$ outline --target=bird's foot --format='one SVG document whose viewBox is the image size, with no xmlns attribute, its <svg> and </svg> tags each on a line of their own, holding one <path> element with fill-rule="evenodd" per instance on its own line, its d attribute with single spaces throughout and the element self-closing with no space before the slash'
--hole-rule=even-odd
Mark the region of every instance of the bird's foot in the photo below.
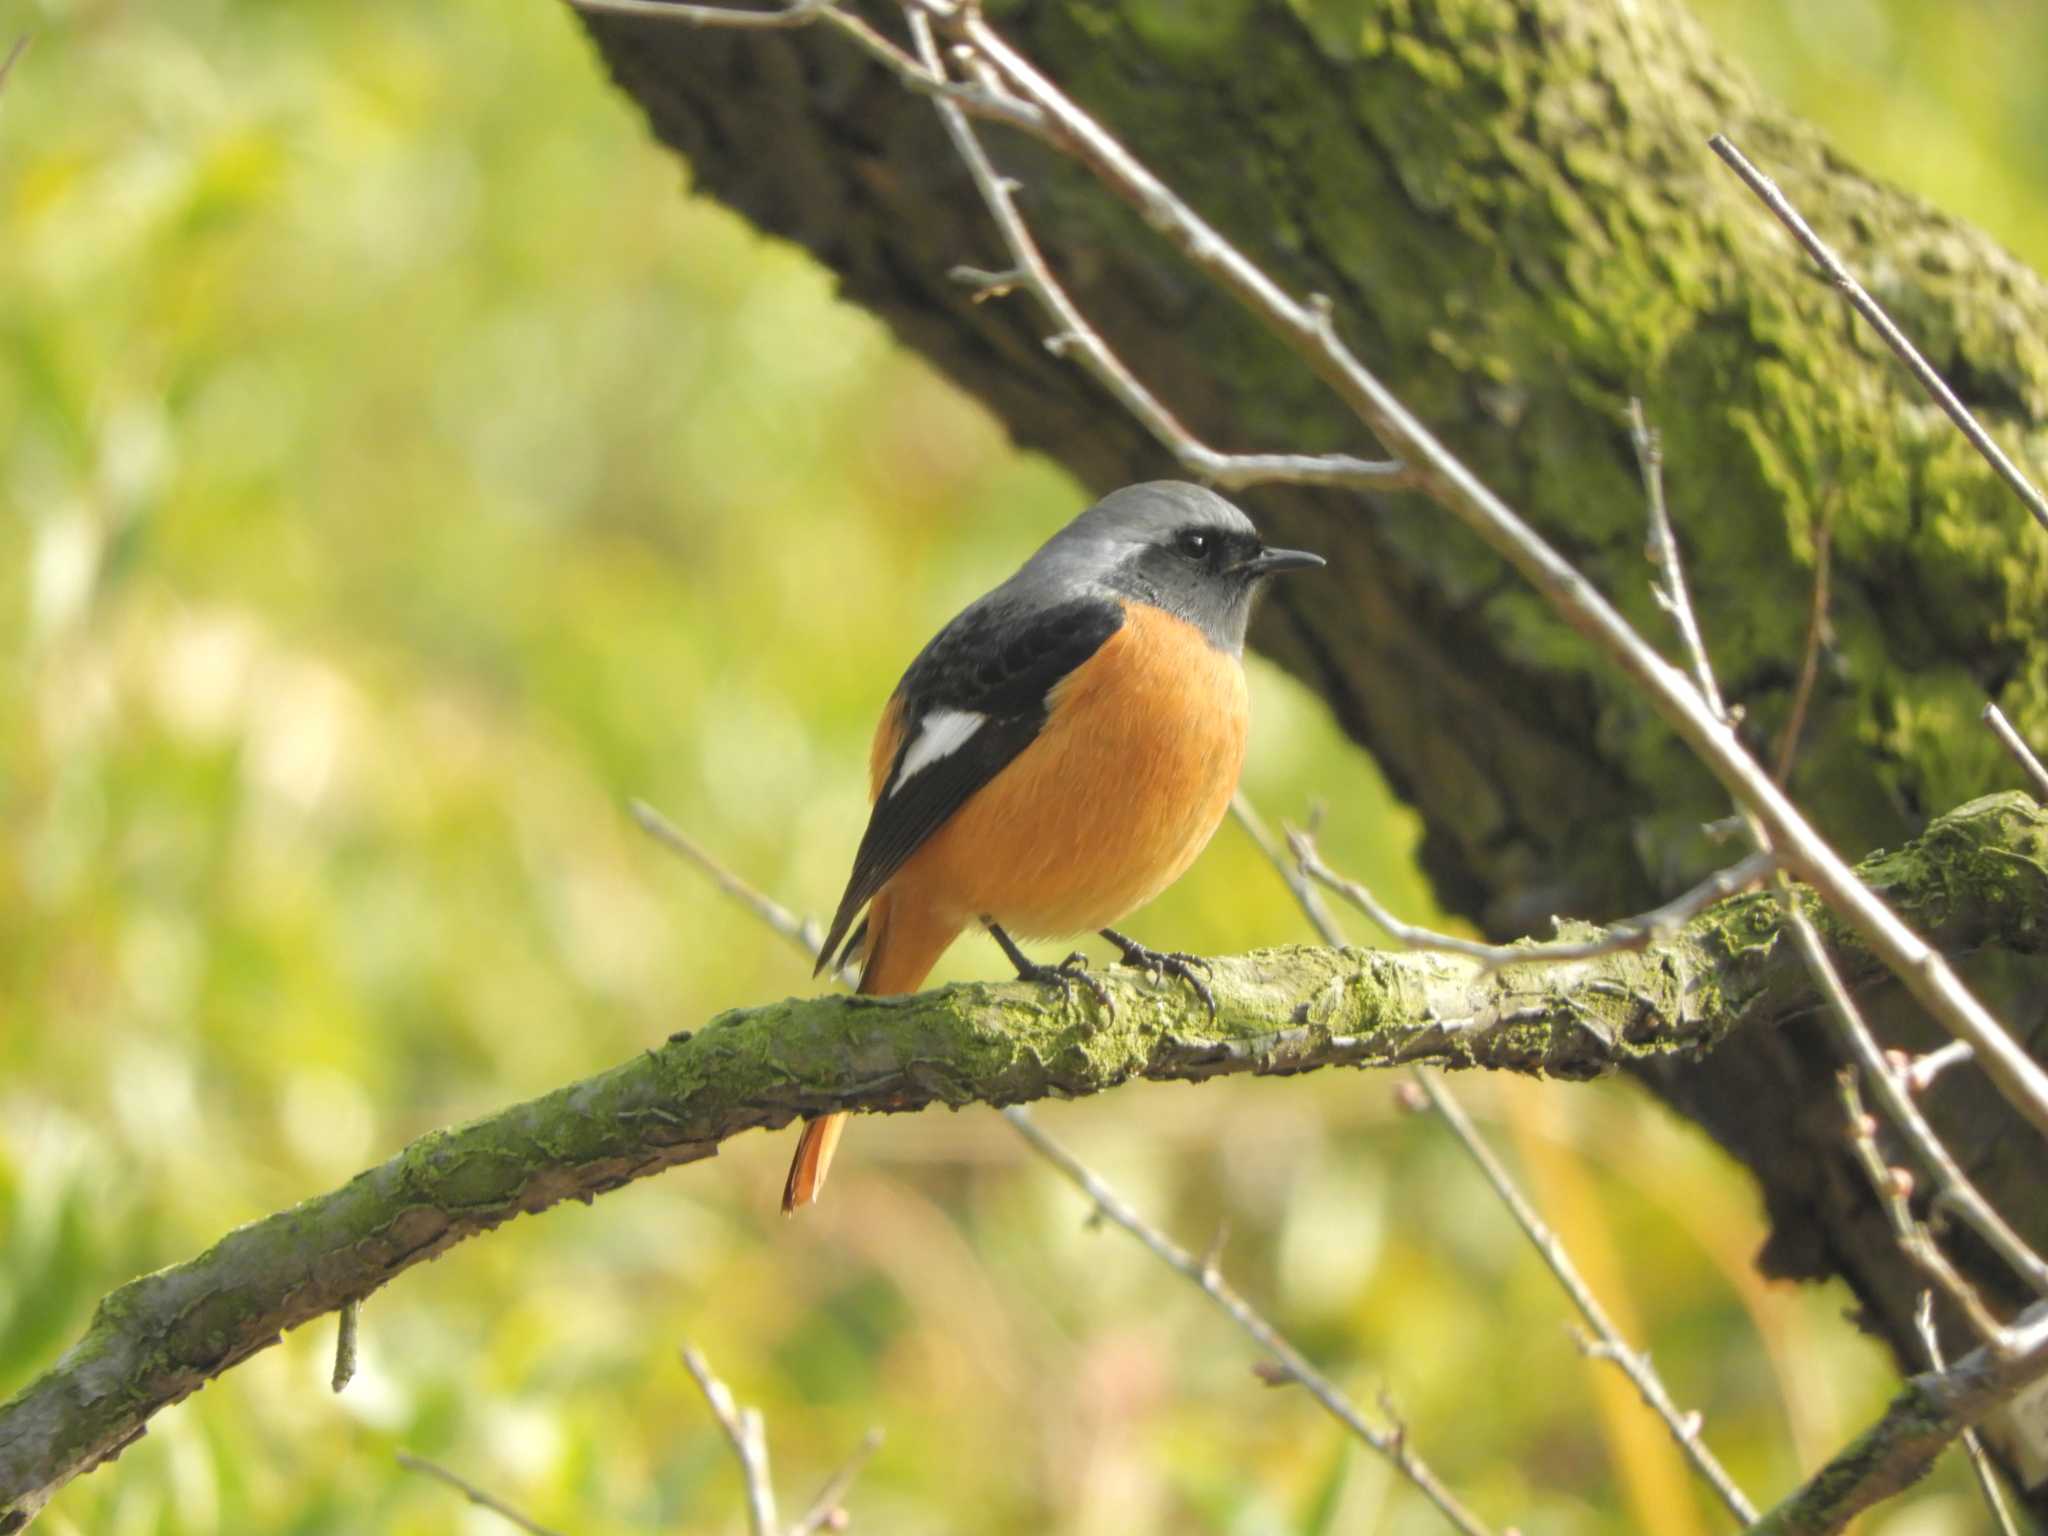
<svg viewBox="0 0 2048 1536">
<path fill-rule="evenodd" d="M 1114 1004 L 1104 985 L 1086 970 L 1087 957 L 1076 950 L 1054 966 L 1029 960 L 1000 926 L 984 918 L 984 924 L 1016 970 L 1018 979 L 1059 988 L 1064 999 L 1071 1000 L 1074 983 L 1078 982 L 1094 996 L 1107 1015 L 1114 1016 Z"/>
<path fill-rule="evenodd" d="M 1213 993 L 1196 971 L 1211 971 L 1210 962 L 1199 956 L 1182 952 L 1154 950 L 1112 929 L 1102 929 L 1100 935 L 1120 951 L 1124 964 L 1147 971 L 1153 975 L 1177 978 L 1187 983 L 1204 1004 L 1212 1021 L 1217 1017 L 1217 1006 Z"/>
</svg>

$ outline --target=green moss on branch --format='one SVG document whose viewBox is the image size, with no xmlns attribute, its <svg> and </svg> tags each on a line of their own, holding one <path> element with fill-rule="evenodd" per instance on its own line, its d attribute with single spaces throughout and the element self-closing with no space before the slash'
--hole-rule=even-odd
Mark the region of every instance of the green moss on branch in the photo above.
<svg viewBox="0 0 2048 1536">
<path fill-rule="evenodd" d="M 20 1528 L 61 1484 L 113 1456 L 142 1433 L 149 1418 L 296 1327 L 368 1293 L 464 1239 L 568 1198 L 583 1199 L 714 1152 L 730 1137 L 828 1110 L 895 1112 L 1097 1094 L 1134 1078 L 1180 1081 L 1425 1062 L 1571 1078 L 1597 1077 L 1634 1058 L 1699 1052 L 1814 1003 L 1800 960 L 1778 934 L 1776 899 L 1760 894 L 1717 905 L 1659 947 L 1565 964 L 1519 965 L 1487 976 L 1472 961 L 1445 955 L 1303 948 L 1269 950 L 1215 961 L 1213 1022 L 1178 988 L 1121 968 L 1103 973 L 1114 1014 L 1016 983 L 958 986 L 909 998 L 812 997 L 736 1011 L 596 1076 L 460 1127 L 430 1133 L 341 1188 L 234 1231 L 201 1256 L 130 1283 L 105 1298 L 81 1342 L 0 1409 L 0 1533 Z M 1863 865 L 1864 875 L 1945 948 L 2035 951 L 2048 933 L 2048 818 L 2022 795 L 1984 798 L 1936 821 L 1918 841 Z M 1868 977 L 1871 959 L 1833 932 L 1845 971 Z"/>
</svg>

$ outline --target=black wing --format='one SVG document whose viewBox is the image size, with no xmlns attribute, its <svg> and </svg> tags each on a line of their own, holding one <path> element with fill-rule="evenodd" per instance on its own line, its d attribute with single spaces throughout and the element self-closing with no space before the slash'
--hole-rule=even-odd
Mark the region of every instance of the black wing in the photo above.
<svg viewBox="0 0 2048 1536">
<path fill-rule="evenodd" d="M 965 609 L 914 659 L 895 692 L 902 702 L 902 732 L 816 968 L 843 963 L 861 937 L 860 929 L 846 937 L 854 918 L 929 836 L 1032 742 L 1047 719 L 1047 696 L 1058 682 L 1093 655 L 1124 623 L 1121 604 L 1097 596 L 1023 611 L 999 592 Z M 899 784 L 902 765 L 929 714 L 941 710 L 971 712 L 986 719 L 962 745 L 924 766 Z"/>
</svg>

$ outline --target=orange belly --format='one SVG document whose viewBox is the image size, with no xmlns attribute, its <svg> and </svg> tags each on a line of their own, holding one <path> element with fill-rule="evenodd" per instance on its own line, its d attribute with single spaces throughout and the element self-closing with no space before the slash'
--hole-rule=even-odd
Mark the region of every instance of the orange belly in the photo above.
<svg viewBox="0 0 2048 1536">
<path fill-rule="evenodd" d="M 959 930 L 984 914 L 1019 934 L 1049 937 L 1108 927 L 1161 892 L 1185 871 L 1213 835 L 1228 807 L 1243 765 L 1249 706 L 1239 659 L 1215 648 L 1193 627 L 1148 605 L 1131 604 L 1123 627 L 1055 689 L 1047 725 L 1037 738 L 916 851 L 886 887 L 890 906 Z"/>
</svg>

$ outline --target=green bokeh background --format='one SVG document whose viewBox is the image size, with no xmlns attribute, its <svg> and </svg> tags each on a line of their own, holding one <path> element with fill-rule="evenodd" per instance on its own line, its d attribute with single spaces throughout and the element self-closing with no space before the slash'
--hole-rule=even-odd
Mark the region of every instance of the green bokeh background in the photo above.
<svg viewBox="0 0 2048 1536">
<path fill-rule="evenodd" d="M 0 11 L 0 47 L 32 37 L 0 98 L 0 612 L 0 1395 L 51 1362 L 105 1290 L 376 1162 L 419 1133 L 586 1075 L 721 1009 L 811 987 L 803 961 L 633 830 L 621 805 L 642 795 L 790 904 L 829 906 L 862 823 L 865 740 L 886 689 L 922 638 L 1078 507 L 1076 489 L 834 297 L 823 274 L 688 191 L 554 4 L 41 1 Z M 1084 1226 L 1082 1205 L 985 1110 L 858 1124 L 822 1208 L 790 1223 L 774 1211 L 788 1138 L 742 1140 L 713 1162 L 500 1231 L 402 1279 L 367 1307 L 362 1375 L 341 1399 L 325 1391 L 332 1327 L 312 1327 L 156 1421 L 147 1440 L 58 1498 L 41 1528 L 70 1533 L 502 1531 L 503 1523 L 393 1463 L 400 1448 L 444 1461 L 556 1527 L 588 1533 L 743 1529 L 737 1475 L 674 1351 L 688 1337 L 766 1417 L 786 1504 L 801 1504 L 871 1423 L 890 1437 L 850 1500 L 858 1528 L 904 1532 L 1434 1531 L 1436 1519 L 1298 1394 L 1259 1386 L 1244 1341 L 1128 1241 Z M 1535 1533 L 1721 1528 L 1611 1373 L 1579 1359 L 1559 1296 L 1440 1127 L 1400 1113 L 1388 1078 L 1133 1089 L 1041 1115 L 1142 1207 L 1196 1248 L 1224 1223 L 1229 1273 L 1361 1400 L 1388 1392 L 1425 1456 L 1490 1519 Z M 1762 1233 L 1750 1191 L 1709 1146 L 1625 1089 L 1460 1084 L 1741 1480 L 1768 1501 L 1882 1404 L 1889 1365 L 1841 1320 L 1842 1292 L 1764 1287 L 1747 1267 Z M 2048 266 L 2047 20 L 2029 0 L 1714 0 L 1701 8 L 1729 48 L 1864 164 L 1918 189 Z M 1410 914 L 1430 912 L 1409 858 L 1417 832 L 1299 688 L 1256 665 L 1251 794 L 1276 816 L 1325 800 L 1328 851 Z M 1226 951 L 1303 936 L 1285 892 L 1231 827 L 1190 876 L 1132 926 L 1160 943 Z M 1866 1528 L 1917 1533 L 1976 1529 L 1981 1513 L 1954 1467 Z M 992 974 L 994 950 L 965 942 L 942 974 Z"/>
</svg>

